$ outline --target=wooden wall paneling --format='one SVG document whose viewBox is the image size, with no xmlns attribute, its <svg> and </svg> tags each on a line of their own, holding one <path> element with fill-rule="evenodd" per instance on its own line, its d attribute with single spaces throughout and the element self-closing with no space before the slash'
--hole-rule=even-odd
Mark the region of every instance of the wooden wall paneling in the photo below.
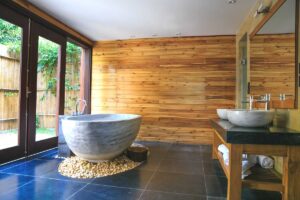
<svg viewBox="0 0 300 200">
<path fill-rule="evenodd" d="M 225 107 L 234 107 L 235 87 L 235 36 L 217 36 L 215 37 L 201 37 L 163 38 L 97 42 L 93 50 L 92 108 L 92 113 L 132 113 L 141 114 L 143 118 L 139 139 L 150 140 L 190 143 L 212 143 L 213 132 L 209 124 L 208 119 L 216 117 L 216 108 Z"/>
<path fill-rule="evenodd" d="M 239 46 L 240 41 L 244 35 L 247 35 L 247 67 L 248 71 L 249 72 L 251 59 L 250 56 L 250 47 L 251 45 L 250 40 L 257 31 L 257 27 L 261 27 L 266 21 L 266 15 L 269 17 L 273 15 L 276 11 L 277 10 L 279 5 L 283 3 L 283 2 L 287 0 L 264 0 L 260 1 L 257 1 L 257 2 L 253 7 L 243 22 L 240 26 L 236 33 L 236 87 L 236 99 L 235 104 L 237 108 L 241 108 L 241 101 L 240 97 L 241 89 L 240 85 L 241 77 L 240 65 L 241 61 L 241 54 Z M 254 16 L 255 12 L 259 7 L 261 2 L 267 5 L 271 4 L 271 8 L 269 13 L 265 14 L 260 14 L 255 17 Z M 248 79 L 249 81 L 249 74 L 248 72 Z"/>
<path fill-rule="evenodd" d="M 251 60 L 250 67 L 251 75 L 250 73 L 251 91 L 251 95 L 262 95 L 267 93 L 271 93 L 273 99 L 279 100 L 279 95 L 282 93 L 286 94 L 288 99 L 294 99 L 295 97 L 295 38 L 295 34 L 274 34 L 272 35 L 257 35 L 251 39 L 250 56 Z"/>
</svg>

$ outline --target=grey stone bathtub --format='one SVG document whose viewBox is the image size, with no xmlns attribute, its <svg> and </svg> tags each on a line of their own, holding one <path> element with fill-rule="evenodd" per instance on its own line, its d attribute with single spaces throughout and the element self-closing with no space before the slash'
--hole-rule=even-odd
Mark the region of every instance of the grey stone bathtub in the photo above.
<svg viewBox="0 0 300 200">
<path fill-rule="evenodd" d="M 131 145 L 135 139 L 139 131 L 141 120 L 141 116 L 132 114 L 99 114 L 95 115 L 85 115 L 65 117 L 62 121 L 62 130 L 67 144 L 74 154 L 85 160 L 96 162 L 103 160 L 109 160 L 119 155 Z"/>
</svg>

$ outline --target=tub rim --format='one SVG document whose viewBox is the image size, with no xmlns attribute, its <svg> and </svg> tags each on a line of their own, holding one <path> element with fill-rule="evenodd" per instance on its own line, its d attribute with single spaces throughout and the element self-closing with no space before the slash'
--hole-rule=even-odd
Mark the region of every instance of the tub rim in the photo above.
<svg viewBox="0 0 300 200">
<path fill-rule="evenodd" d="M 142 117 L 141 115 L 135 114 L 115 113 L 106 113 L 104 114 L 88 114 L 73 116 L 66 116 L 61 120 L 64 121 L 68 121 L 84 123 L 105 123 L 116 122 L 129 121 L 137 119 L 141 119 Z M 78 120 L 73 118 L 88 116 L 100 116 L 102 115 L 128 115 L 132 116 L 132 118 L 126 119 L 107 120 L 100 120 L 102 119 L 97 120 L 93 120 L 89 121 L 85 120 Z"/>
</svg>

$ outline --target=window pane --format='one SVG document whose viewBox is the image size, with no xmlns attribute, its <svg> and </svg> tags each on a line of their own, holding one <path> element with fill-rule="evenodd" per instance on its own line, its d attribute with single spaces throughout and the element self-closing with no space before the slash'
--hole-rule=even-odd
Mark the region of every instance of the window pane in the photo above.
<svg viewBox="0 0 300 200">
<path fill-rule="evenodd" d="M 22 28 L 19 27 L 4 20 L 0 19 L 0 150 L 19 145 L 18 123 L 19 113 L 19 106 L 20 72 L 20 55 L 22 40 Z"/>
<path fill-rule="evenodd" d="M 39 37 L 38 48 L 38 55 L 37 78 L 37 100 L 36 111 L 36 141 L 47 139 L 56 136 L 56 116 L 57 102 L 56 98 L 57 84 L 57 66 L 58 62 L 59 50 L 60 46 L 53 42 L 42 37 Z"/>
<path fill-rule="evenodd" d="M 81 64 L 82 48 L 72 43 L 68 42 L 67 44 L 66 59 L 66 66 L 65 87 L 65 107 L 64 111 L 65 115 L 71 115 L 75 110 L 76 101 L 80 98 L 80 72 Z"/>
</svg>

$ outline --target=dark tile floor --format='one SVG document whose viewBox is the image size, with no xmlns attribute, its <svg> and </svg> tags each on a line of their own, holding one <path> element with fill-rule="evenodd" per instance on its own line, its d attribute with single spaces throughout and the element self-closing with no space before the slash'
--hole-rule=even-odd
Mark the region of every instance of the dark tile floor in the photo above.
<svg viewBox="0 0 300 200">
<path fill-rule="evenodd" d="M 57 168 L 61 160 L 56 158 L 57 153 L 56 149 L 47 151 L 29 158 L 24 159 L 0 166 L 0 199 L 3 200 L 68 200 L 94 200 L 178 200 L 217 200 L 226 199 L 226 184 L 227 180 L 218 162 L 210 159 L 211 147 L 203 145 L 184 145 L 154 142 L 141 142 L 150 148 L 150 156 L 147 162 L 135 169 L 117 175 L 94 179 L 73 179 L 62 176 L 57 172 Z M 272 200 L 281 199 L 280 193 L 249 190 L 243 190 L 243 199 L 248 200 L 253 199 Z"/>
</svg>

